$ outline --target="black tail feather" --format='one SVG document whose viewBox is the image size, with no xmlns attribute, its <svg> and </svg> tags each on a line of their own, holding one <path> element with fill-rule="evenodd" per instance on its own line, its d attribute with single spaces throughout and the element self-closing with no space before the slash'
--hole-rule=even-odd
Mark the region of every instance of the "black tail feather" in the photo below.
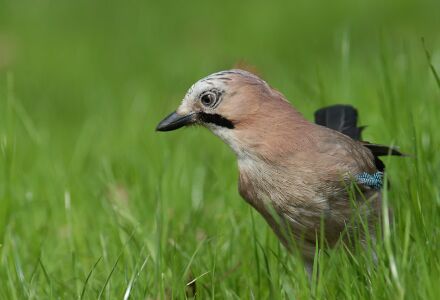
<svg viewBox="0 0 440 300">
<path fill-rule="evenodd" d="M 325 107 L 320 109 L 315 112 L 315 123 L 319 125 L 327 127 L 342 133 L 356 140 L 361 140 L 361 133 L 364 127 L 357 127 L 357 122 L 358 114 L 357 110 L 353 107 L 348 105 L 332 105 L 334 106 Z"/>
</svg>

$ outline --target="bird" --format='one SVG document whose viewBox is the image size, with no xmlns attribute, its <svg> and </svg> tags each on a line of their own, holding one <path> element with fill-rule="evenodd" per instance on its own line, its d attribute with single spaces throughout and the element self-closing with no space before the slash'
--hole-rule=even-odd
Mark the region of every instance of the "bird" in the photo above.
<svg viewBox="0 0 440 300">
<path fill-rule="evenodd" d="M 204 126 L 230 146 L 236 156 L 239 174 L 239 194 L 262 215 L 281 242 L 288 250 L 297 249 L 303 257 L 307 270 L 311 270 L 320 234 L 324 234 L 326 244 L 332 247 L 355 231 L 352 220 L 358 210 L 367 218 L 368 228 L 372 228 L 381 218 L 381 191 L 384 184 L 384 164 L 379 157 L 386 155 L 403 156 L 397 148 L 361 141 L 361 134 L 364 127 L 357 127 L 358 112 L 351 105 L 332 105 L 315 111 L 315 122 L 309 121 L 278 91 L 257 75 L 241 69 L 233 69 L 214 73 L 199 80 L 190 87 L 176 111 L 164 118 L 156 127 L 156 131 L 171 131 L 185 126 L 198 125 Z M 353 207 L 353 193 L 358 209 Z"/>
</svg>

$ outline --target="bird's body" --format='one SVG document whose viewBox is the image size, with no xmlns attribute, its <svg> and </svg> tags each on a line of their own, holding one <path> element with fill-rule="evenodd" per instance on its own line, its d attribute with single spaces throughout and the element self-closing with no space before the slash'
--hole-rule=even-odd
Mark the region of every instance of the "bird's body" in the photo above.
<svg viewBox="0 0 440 300">
<path fill-rule="evenodd" d="M 362 157 L 363 149 L 346 142 L 352 148 L 345 148 L 339 144 L 335 144 L 329 137 L 319 142 L 309 136 L 304 136 L 307 147 L 292 148 L 291 152 L 285 152 L 283 156 L 272 158 L 238 158 L 239 174 L 239 190 L 241 195 L 263 215 L 285 245 L 289 245 L 289 233 L 295 238 L 303 241 L 303 253 L 308 259 L 314 256 L 314 250 L 322 219 L 324 223 L 325 236 L 328 243 L 335 244 L 352 217 L 353 208 L 350 202 L 348 190 L 355 174 L 368 170 L 375 172 L 371 154 L 365 153 L 366 158 Z M 380 191 L 364 189 L 368 199 L 380 200 L 377 196 Z M 320 131 L 327 132 L 331 137 L 331 133 L 314 125 L 317 135 Z M 286 232 L 281 227 L 290 227 L 290 232 Z M 278 220 L 272 213 L 277 212 Z M 346 137 L 337 137 L 343 139 Z"/>
<path fill-rule="evenodd" d="M 263 216 L 285 246 L 291 249 L 292 240 L 297 241 L 303 255 L 309 262 L 313 259 L 317 237 L 322 228 L 328 244 L 333 245 L 337 242 L 344 231 L 350 231 L 349 225 L 354 213 L 353 206 L 350 200 L 350 186 L 359 174 L 373 174 L 382 170 L 378 169 L 377 158 L 365 144 L 335 130 L 309 122 L 277 91 L 271 88 L 263 80 L 252 74 L 238 69 L 216 73 L 201 80 L 189 90 L 177 112 L 166 119 L 158 126 L 158 130 L 176 129 L 185 117 L 184 125 L 190 123 L 199 123 L 204 125 L 228 144 L 237 156 L 239 175 L 239 191 L 241 196 Z M 368 185 L 359 185 L 356 200 L 372 226 L 380 215 L 380 190 Z"/>
</svg>

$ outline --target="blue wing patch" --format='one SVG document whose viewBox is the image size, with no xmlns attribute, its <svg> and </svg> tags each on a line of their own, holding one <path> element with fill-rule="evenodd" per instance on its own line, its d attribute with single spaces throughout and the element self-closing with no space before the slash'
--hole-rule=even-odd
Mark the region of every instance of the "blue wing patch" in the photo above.
<svg viewBox="0 0 440 300">
<path fill-rule="evenodd" d="M 370 187 L 374 189 L 379 190 L 383 187 L 383 172 L 378 171 L 372 174 L 371 174 L 364 172 L 360 174 L 359 173 L 356 177 L 358 184 L 361 184 Z"/>
</svg>

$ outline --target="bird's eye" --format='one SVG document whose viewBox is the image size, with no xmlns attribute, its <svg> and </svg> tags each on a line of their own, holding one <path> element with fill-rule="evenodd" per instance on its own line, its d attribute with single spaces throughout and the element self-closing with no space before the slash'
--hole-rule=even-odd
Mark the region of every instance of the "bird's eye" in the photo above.
<svg viewBox="0 0 440 300">
<path fill-rule="evenodd" d="M 201 103 L 205 106 L 210 107 L 214 105 L 216 101 L 216 94 L 210 92 L 203 94 L 201 97 Z"/>
</svg>

